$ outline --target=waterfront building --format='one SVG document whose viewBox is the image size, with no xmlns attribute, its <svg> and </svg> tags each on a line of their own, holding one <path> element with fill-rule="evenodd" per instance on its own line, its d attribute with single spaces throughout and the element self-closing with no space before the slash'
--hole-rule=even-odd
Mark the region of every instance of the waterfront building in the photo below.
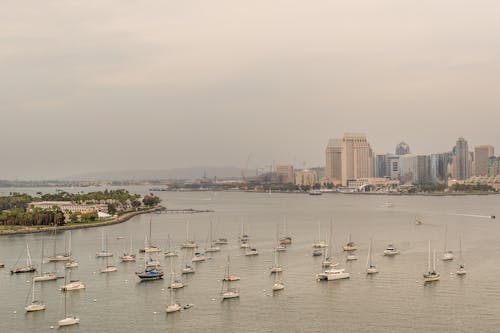
<svg viewBox="0 0 500 333">
<path fill-rule="evenodd" d="M 431 181 L 430 155 L 423 155 L 407 154 L 400 157 L 400 178 L 402 184 L 423 184 Z"/>
<path fill-rule="evenodd" d="M 28 211 L 32 212 L 34 208 L 47 209 L 51 209 L 55 207 L 59 208 L 64 214 L 66 220 L 69 220 L 70 214 L 73 213 L 80 214 L 84 214 L 93 212 L 100 213 L 108 213 L 108 204 L 100 203 L 94 203 L 90 204 L 84 203 L 77 203 L 70 201 L 41 201 L 39 202 L 32 202 L 28 204 Z"/>
<path fill-rule="evenodd" d="M 500 155 L 499 157 L 491 156 L 488 161 L 489 163 L 488 172 L 488 176 L 492 177 L 500 175 Z"/>
<path fill-rule="evenodd" d="M 318 178 L 317 174 L 313 170 L 307 169 L 303 169 L 295 172 L 295 185 L 302 186 L 312 186 L 318 182 Z"/>
<path fill-rule="evenodd" d="M 371 178 L 373 175 L 373 152 L 366 138 L 365 134 L 351 133 L 345 133 L 342 142 L 342 185 L 347 187 L 347 181 L 362 178 Z"/>
<path fill-rule="evenodd" d="M 374 176 L 378 178 L 383 178 L 388 176 L 389 172 L 388 168 L 389 166 L 387 162 L 387 154 L 380 154 L 380 153 L 375 155 L 375 161 L 374 163 L 375 167 Z"/>
<path fill-rule="evenodd" d="M 387 164 L 387 169 L 388 173 L 386 176 L 393 180 L 399 180 L 400 178 L 400 169 L 399 162 L 400 156 L 391 154 L 388 154 L 386 158 Z"/>
<path fill-rule="evenodd" d="M 445 152 L 443 153 L 435 153 L 430 155 L 430 180 L 434 183 L 446 183 L 450 171 L 448 171 L 451 158 L 451 152 Z"/>
<path fill-rule="evenodd" d="M 326 148 L 325 155 L 326 155 L 325 172 L 325 178 L 330 182 L 337 184 L 341 184 L 342 180 L 342 139 L 330 139 Z"/>
<path fill-rule="evenodd" d="M 470 174 L 470 158 L 467 141 L 461 136 L 457 141 L 454 149 L 453 166 L 453 177 L 459 180 L 463 180 L 468 178 Z"/>
<path fill-rule="evenodd" d="M 294 167 L 291 165 L 277 165 L 276 168 L 276 172 L 280 183 L 294 183 Z"/>
<path fill-rule="evenodd" d="M 395 150 L 395 154 L 398 155 L 406 155 L 412 153 L 410 152 L 410 148 L 409 146 L 406 142 L 402 141 L 396 146 Z"/>
<path fill-rule="evenodd" d="M 474 152 L 475 169 L 473 174 L 476 176 L 487 176 L 489 167 L 489 158 L 494 156 L 494 147 L 490 145 L 480 145 L 475 147 Z"/>
</svg>

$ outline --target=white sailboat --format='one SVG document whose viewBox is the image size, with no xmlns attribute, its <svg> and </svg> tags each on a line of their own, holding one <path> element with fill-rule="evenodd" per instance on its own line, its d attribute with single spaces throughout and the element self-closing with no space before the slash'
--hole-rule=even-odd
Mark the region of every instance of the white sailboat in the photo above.
<svg viewBox="0 0 500 333">
<path fill-rule="evenodd" d="M 459 240 L 459 264 L 456 273 L 457 275 L 462 276 L 466 274 L 467 272 L 465 268 L 465 266 L 462 254 L 461 237 Z"/>
<path fill-rule="evenodd" d="M 279 234 L 279 224 L 277 224 L 276 227 L 276 251 L 281 252 L 286 251 L 286 245 L 281 243 L 280 241 Z"/>
<path fill-rule="evenodd" d="M 424 282 L 430 282 L 437 281 L 440 279 L 440 275 L 436 270 L 436 251 L 434 250 L 432 269 L 431 271 L 431 243 L 429 239 L 428 248 L 428 267 L 427 272 L 423 274 Z"/>
<path fill-rule="evenodd" d="M 69 254 L 65 252 L 61 254 L 62 253 L 57 253 L 57 246 L 56 248 L 57 243 L 56 239 L 57 233 L 57 226 L 54 226 L 54 236 L 53 234 L 54 242 L 54 250 L 53 255 L 48 257 L 49 262 L 68 261 L 70 260 L 70 258 Z M 64 241 L 65 245 L 66 247 L 66 241 Z"/>
<path fill-rule="evenodd" d="M 105 248 L 105 239 L 104 232 L 102 232 L 101 235 L 101 251 L 97 253 L 96 254 L 96 258 L 100 258 L 111 257 L 113 256 L 113 253 L 108 252 Z"/>
<path fill-rule="evenodd" d="M 249 246 L 250 247 L 246 248 L 245 252 L 245 256 L 255 256 L 259 254 L 256 248 L 253 248 Z"/>
<path fill-rule="evenodd" d="M 221 295 L 221 300 L 224 301 L 225 299 L 238 298 L 239 298 L 239 291 L 237 288 L 233 288 L 229 287 L 230 282 L 231 281 L 226 279 L 226 276 L 229 276 L 229 255 L 228 258 L 226 268 L 226 272 L 224 278 L 222 279 L 222 283 L 220 295 Z"/>
<path fill-rule="evenodd" d="M 110 265 L 109 262 L 109 256 L 107 256 L 106 255 L 105 260 L 106 265 L 99 271 L 102 273 L 107 273 L 116 272 L 117 270 L 117 266 L 115 265 Z M 107 254 L 108 250 L 108 237 L 106 233 L 105 247 L 105 251 Z"/>
<path fill-rule="evenodd" d="M 349 233 L 348 236 L 348 242 L 343 247 L 343 251 L 350 252 L 357 250 L 357 248 L 356 244 L 352 241 L 351 237 L 351 233 Z"/>
<path fill-rule="evenodd" d="M 325 240 L 321 240 L 321 223 L 318 223 L 318 236 L 317 240 L 315 240 L 312 247 L 315 248 L 324 248 L 328 246 L 327 241 Z"/>
<path fill-rule="evenodd" d="M 168 236 L 168 246 L 167 251 L 164 252 L 164 256 L 167 257 L 177 257 L 178 255 L 178 253 L 174 250 L 171 249 L 171 242 L 170 233 Z"/>
<path fill-rule="evenodd" d="M 367 266 L 366 273 L 369 274 L 375 274 L 379 272 L 373 262 L 372 254 L 373 250 L 373 241 L 374 240 L 370 239 L 369 249 L 367 259 Z"/>
<path fill-rule="evenodd" d="M 67 307 L 68 309 L 67 302 L 67 292 L 64 292 L 64 318 L 58 321 L 58 324 L 60 327 L 65 326 L 69 326 L 79 324 L 79 318 L 73 315 L 68 315 Z"/>
<path fill-rule="evenodd" d="M 50 281 L 57 280 L 57 274 L 54 272 L 43 272 L 43 268 L 44 248 L 44 242 L 42 237 L 41 246 L 41 254 L 40 271 L 40 275 L 34 277 L 32 281 L 37 282 Z"/>
<path fill-rule="evenodd" d="M 330 220 L 330 227 L 328 241 L 328 256 L 327 254 L 327 250 L 323 248 L 323 257 L 322 266 L 323 268 L 327 268 L 333 265 L 332 255 L 333 241 L 333 222 L 334 221 Z"/>
<path fill-rule="evenodd" d="M 181 248 L 186 249 L 193 248 L 197 248 L 198 246 L 199 245 L 195 242 L 197 241 L 191 240 L 189 238 L 189 219 L 186 224 L 186 241 L 181 244 Z"/>
<path fill-rule="evenodd" d="M 206 248 L 205 252 L 211 253 L 212 252 L 218 252 L 222 249 L 220 247 L 216 246 L 215 245 L 213 241 L 213 230 L 212 221 L 210 221 L 209 241 L 209 247 Z"/>
<path fill-rule="evenodd" d="M 228 255 L 227 259 L 225 275 L 223 279 L 225 281 L 231 282 L 232 281 L 239 281 L 240 279 L 240 277 L 239 276 L 235 276 L 230 274 L 230 256 Z"/>
<path fill-rule="evenodd" d="M 170 298 L 170 302 L 168 306 L 166 307 L 166 311 L 167 313 L 171 313 L 180 311 L 182 307 L 181 307 L 180 303 L 174 301 L 174 298 L 175 288 L 170 288 L 169 290 Z M 170 285 L 171 287 L 174 283 L 174 274 L 172 266 L 172 260 L 171 262 L 171 274 Z"/>
<path fill-rule="evenodd" d="M 283 269 L 281 265 L 279 265 L 279 255 L 277 250 L 275 248 L 274 253 L 274 263 L 270 270 L 271 275 L 272 274 L 276 274 L 279 273 L 283 271 Z"/>
<path fill-rule="evenodd" d="M 287 234 L 287 224 L 286 217 L 284 217 L 283 226 L 283 237 L 281 237 L 279 241 L 280 245 L 285 245 L 283 246 L 290 245 L 292 242 L 292 238 L 291 236 Z"/>
<path fill-rule="evenodd" d="M 123 255 L 120 258 L 122 262 L 135 262 L 136 260 L 136 256 L 137 255 L 133 254 L 133 244 L 132 237 L 130 237 L 130 247 L 128 253 L 124 251 Z"/>
<path fill-rule="evenodd" d="M 172 276 L 170 286 L 169 284 L 168 288 L 175 289 L 179 289 L 184 287 L 185 286 L 182 281 L 183 280 L 179 279 L 176 278 L 173 263 L 173 258 L 170 258 L 171 276 Z"/>
<path fill-rule="evenodd" d="M 442 260 L 445 261 L 450 261 L 454 259 L 454 253 L 450 250 L 447 249 L 447 225 L 445 225 L 445 239 L 444 248 L 444 252 Z"/>
<path fill-rule="evenodd" d="M 274 282 L 272 287 L 272 291 L 275 292 L 282 290 L 285 288 L 282 276 L 278 274 L 275 274 L 274 278 Z"/>
<path fill-rule="evenodd" d="M 152 242 L 152 221 L 150 218 L 149 223 L 149 237 L 145 236 L 147 237 L 149 242 L 148 243 L 146 247 L 145 245 L 144 252 L 147 253 L 157 253 L 161 252 L 161 249 L 158 247 L 153 245 Z"/>
<path fill-rule="evenodd" d="M 36 267 L 32 264 L 31 256 L 28 243 L 26 245 L 26 266 L 22 266 L 13 268 L 10 270 L 11 274 L 28 273 L 36 271 Z M 16 262 L 16 266 L 17 264 L 19 262 Z"/>
<path fill-rule="evenodd" d="M 78 267 L 78 262 L 73 258 L 72 253 L 72 235 L 71 231 L 69 231 L 69 235 L 68 250 L 69 260 L 65 265 L 66 268 L 69 269 Z"/>
<path fill-rule="evenodd" d="M 32 283 L 31 290 L 32 294 L 31 303 L 25 307 L 26 312 L 32 312 L 45 310 L 45 305 L 42 301 L 36 300 L 35 295 L 35 281 L 33 278 Z"/>
<path fill-rule="evenodd" d="M 242 243 L 247 243 L 250 239 L 250 237 L 246 231 L 245 233 L 245 225 L 242 221 L 241 226 L 241 233 L 238 237 L 239 241 Z"/>
</svg>

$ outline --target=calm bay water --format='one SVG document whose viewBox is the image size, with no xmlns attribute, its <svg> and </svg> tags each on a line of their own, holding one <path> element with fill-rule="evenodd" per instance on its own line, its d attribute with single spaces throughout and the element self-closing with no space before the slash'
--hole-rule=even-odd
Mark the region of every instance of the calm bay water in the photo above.
<svg viewBox="0 0 500 333">
<path fill-rule="evenodd" d="M 200 192 L 183 193 L 159 192 L 167 208 L 214 209 L 214 213 L 191 215 L 152 214 L 139 216 L 121 224 L 105 227 L 72 231 L 73 252 L 80 265 L 72 275 L 86 283 L 87 289 L 70 293 L 71 310 L 80 317 L 80 326 L 63 329 L 69 332 L 140 332 L 200 331 L 229 332 L 407 332 L 437 331 L 442 332 L 497 332 L 500 325 L 500 264 L 500 228 L 496 220 L 465 215 L 500 215 L 500 196 L 432 197 L 397 197 L 331 194 L 320 196 L 289 194 L 222 193 Z M 117 236 L 132 237 L 135 250 L 142 247 L 150 218 L 152 220 L 153 242 L 164 249 L 169 234 L 174 245 L 185 240 L 186 222 L 190 221 L 190 234 L 203 246 L 208 236 L 210 220 L 214 221 L 214 237 L 227 237 L 231 243 L 212 255 L 213 259 L 196 265 L 197 272 L 186 279 L 188 286 L 175 294 L 181 304 L 194 303 L 194 308 L 166 316 L 165 308 L 169 300 L 167 286 L 169 278 L 140 284 L 134 273 L 141 269 L 143 260 L 133 263 L 118 263 L 118 273 L 98 274 L 105 261 L 94 257 L 101 245 L 101 232 L 109 233 L 109 249 L 115 253 L 115 261 L 129 241 L 116 240 Z M 30 274 L 12 275 L 8 272 L 29 242 L 34 261 L 40 262 L 41 239 L 45 239 L 46 256 L 53 251 L 52 237 L 48 233 L 0 237 L 0 262 L 7 264 L 0 272 L 0 332 L 48 332 L 63 316 L 63 299 L 58 288 L 64 281 L 42 282 L 41 297 L 48 307 L 44 312 L 25 314 L 23 309 L 30 289 Z M 321 257 L 313 259 L 311 244 L 317 236 L 319 221 L 323 238 L 328 233 L 330 217 L 334 222 L 334 257 L 352 274 L 349 280 L 317 283 L 314 276 L 321 271 Z M 285 218 L 294 243 L 280 257 L 286 289 L 274 295 L 270 291 L 273 281 L 268 269 L 272 265 L 277 223 L 282 223 Z M 427 264 L 427 243 L 430 239 L 440 258 L 443 252 L 445 224 L 448 226 L 448 247 L 455 251 L 455 261 L 437 264 L 442 277 L 438 283 L 424 285 L 421 278 Z M 231 254 L 231 271 L 242 278 L 239 283 L 240 299 L 219 302 L 218 298 L 227 255 Z M 255 257 L 245 257 L 237 242 L 243 219 L 252 244 L 261 253 Z M 358 244 L 359 261 L 346 263 L 341 248 L 349 232 Z M 374 259 L 380 273 L 374 276 L 366 276 L 365 267 L 369 237 L 374 238 Z M 462 278 L 452 274 L 457 268 L 459 236 L 462 240 L 463 253 L 468 274 Z M 382 252 L 389 243 L 394 243 L 402 253 L 394 258 L 383 257 Z M 65 233 L 61 231 L 57 237 L 58 249 L 63 250 Z M 170 270 L 168 259 L 160 257 L 166 273 Z M 146 193 L 148 188 L 128 188 L 133 192 Z M 417 215 L 425 222 L 417 227 L 414 222 Z M 177 272 L 185 256 L 181 255 L 176 262 Z M 388 199 L 394 204 L 393 208 L 383 208 Z M 63 273 L 63 264 L 57 264 L 58 271 Z M 46 264 L 46 270 L 52 269 L 55 264 Z"/>
</svg>

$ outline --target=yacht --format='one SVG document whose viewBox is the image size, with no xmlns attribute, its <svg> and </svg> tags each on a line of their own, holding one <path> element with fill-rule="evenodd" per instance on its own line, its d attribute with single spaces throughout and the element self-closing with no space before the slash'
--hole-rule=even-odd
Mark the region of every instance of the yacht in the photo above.
<svg viewBox="0 0 500 333">
<path fill-rule="evenodd" d="M 258 255 L 258 252 L 256 248 L 250 248 L 245 251 L 245 256 L 253 256 Z"/>
<path fill-rule="evenodd" d="M 189 221 L 187 221 L 186 226 L 186 240 L 181 244 L 181 248 L 184 249 L 196 248 L 198 247 L 197 243 L 193 240 L 190 240 L 189 237 Z"/>
<path fill-rule="evenodd" d="M 270 273 L 275 274 L 279 273 L 283 271 L 283 269 L 281 265 L 279 265 L 279 261 L 278 252 L 276 249 L 274 252 L 274 265 L 271 267 L 270 272 Z"/>
<path fill-rule="evenodd" d="M 164 274 L 163 271 L 158 268 L 147 268 L 142 272 L 137 272 L 136 274 L 140 279 L 141 281 L 145 281 L 162 279 Z"/>
<path fill-rule="evenodd" d="M 204 253 L 196 252 L 191 260 L 191 262 L 198 262 L 205 261 L 206 259 L 206 257 Z"/>
<path fill-rule="evenodd" d="M 167 257 L 177 257 L 178 255 L 178 253 L 174 250 L 171 249 L 171 244 L 170 233 L 168 236 L 168 250 L 164 252 L 164 256 Z"/>
<path fill-rule="evenodd" d="M 85 284 L 79 280 L 70 280 L 70 282 L 61 287 L 61 290 L 64 291 L 71 291 L 85 289 Z"/>
<path fill-rule="evenodd" d="M 69 326 L 79 324 L 79 318 L 75 316 L 71 315 L 68 315 L 67 310 L 68 305 L 67 302 L 68 293 L 64 291 L 64 319 L 62 319 L 58 321 L 58 325 L 61 327 L 65 326 Z M 67 282 L 67 274 L 66 272 L 65 278 L 65 282 Z"/>
<path fill-rule="evenodd" d="M 105 248 L 105 238 L 104 233 L 101 233 L 101 252 L 100 250 L 97 254 L 96 252 L 96 258 L 101 258 L 112 257 L 113 255 L 113 253 L 108 252 Z"/>
<path fill-rule="evenodd" d="M 348 242 L 343 247 L 343 251 L 349 252 L 357 250 L 357 246 L 356 245 L 351 239 L 351 235 L 349 232 L 348 238 Z"/>
<path fill-rule="evenodd" d="M 322 273 L 316 275 L 316 279 L 319 281 L 324 280 L 330 281 L 333 280 L 346 279 L 350 277 L 350 274 L 347 272 L 345 272 L 345 269 L 329 269 L 327 270 L 326 270 Z"/>
<path fill-rule="evenodd" d="M 462 276 L 466 274 L 467 272 L 465 268 L 464 260 L 463 259 L 462 252 L 461 239 L 459 239 L 459 264 L 456 273 L 457 275 Z"/>
<path fill-rule="evenodd" d="M 50 281 L 57 280 L 58 278 L 57 274 L 53 272 L 43 272 L 43 267 L 44 247 L 44 242 L 42 237 L 41 259 L 40 266 L 40 275 L 33 278 L 33 281 L 36 282 Z"/>
<path fill-rule="evenodd" d="M 10 270 L 11 274 L 28 273 L 34 272 L 36 271 L 36 267 L 32 264 L 31 255 L 29 250 L 29 246 L 30 245 L 26 244 L 26 266 L 24 266 L 16 267 Z M 16 264 L 17 266 L 17 261 Z"/>
<path fill-rule="evenodd" d="M 193 266 L 187 264 L 181 269 L 181 273 L 184 274 L 191 274 L 195 273 L 196 270 L 195 269 Z"/>
<path fill-rule="evenodd" d="M 45 305 L 42 301 L 36 300 L 35 295 L 35 282 L 33 278 L 32 285 L 32 299 L 30 304 L 25 307 L 26 312 L 33 312 L 45 310 Z"/>
<path fill-rule="evenodd" d="M 369 252 L 368 250 L 367 261 L 367 266 L 366 273 L 369 275 L 378 273 L 378 271 L 376 267 L 373 262 L 372 253 L 373 245 L 373 241 L 374 240 L 370 239 Z"/>
<path fill-rule="evenodd" d="M 210 253 L 216 252 L 220 252 L 221 248 L 220 247 L 215 245 L 213 239 L 213 232 L 212 221 L 210 221 L 209 240 L 209 247 L 205 249 L 205 252 Z"/>
</svg>

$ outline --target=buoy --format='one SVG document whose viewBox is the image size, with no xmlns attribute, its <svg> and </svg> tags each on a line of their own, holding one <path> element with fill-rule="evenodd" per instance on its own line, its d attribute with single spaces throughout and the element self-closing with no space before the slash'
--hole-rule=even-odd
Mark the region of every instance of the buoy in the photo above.
<svg viewBox="0 0 500 333">
<path fill-rule="evenodd" d="M 50 329 L 54 329 L 54 326 L 50 326 Z"/>
<path fill-rule="evenodd" d="M 97 299 L 93 299 L 94 302 L 97 302 Z"/>
<path fill-rule="evenodd" d="M 18 312 L 14 310 L 13 313 L 16 314 Z"/>
</svg>

